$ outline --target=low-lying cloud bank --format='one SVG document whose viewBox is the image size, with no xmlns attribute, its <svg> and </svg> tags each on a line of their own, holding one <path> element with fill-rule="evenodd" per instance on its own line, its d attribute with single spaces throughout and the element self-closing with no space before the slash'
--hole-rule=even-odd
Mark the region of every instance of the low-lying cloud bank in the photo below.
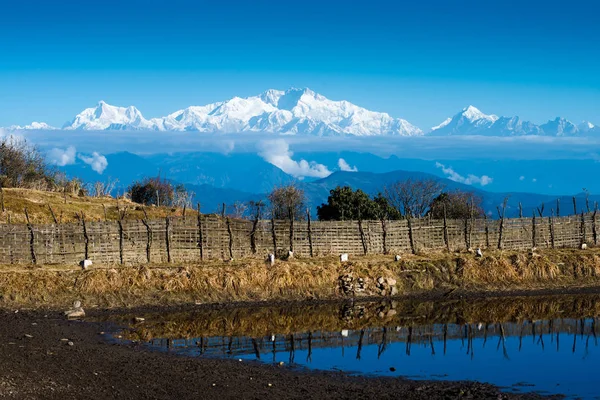
<svg viewBox="0 0 600 400">
<path fill-rule="evenodd" d="M 600 137 L 502 137 L 462 136 L 438 137 L 343 137 L 281 136 L 249 134 L 207 134 L 195 132 L 139 132 L 117 131 L 58 131 L 22 131 L 17 133 L 37 145 L 45 149 L 75 147 L 82 152 L 90 154 L 95 151 L 104 154 L 127 151 L 139 154 L 147 154 L 181 152 L 255 153 L 258 142 L 284 140 L 293 151 L 302 152 L 332 152 L 351 151 L 371 153 L 381 156 L 395 155 L 399 157 L 429 159 L 475 159 L 480 158 L 533 159 L 600 159 Z"/>
<path fill-rule="evenodd" d="M 77 153 L 77 149 L 73 146 L 70 146 L 65 149 L 56 147 L 47 151 L 46 155 L 46 159 L 50 164 L 62 167 L 75 164 L 78 159 L 90 166 L 93 170 L 99 174 L 102 174 L 108 165 L 108 161 L 106 157 L 95 151 L 90 155 Z"/>
<path fill-rule="evenodd" d="M 325 165 L 314 162 L 310 162 L 303 159 L 296 161 L 292 159 L 293 153 L 289 149 L 288 143 L 283 139 L 277 139 L 275 140 L 268 140 L 260 142 L 257 147 L 260 155 L 264 160 L 272 164 L 287 173 L 297 178 L 311 177 L 322 178 L 329 176 L 331 173 Z"/>
<path fill-rule="evenodd" d="M 342 158 L 341 157 L 338 161 L 338 168 L 342 171 L 353 172 L 357 172 L 358 170 L 358 168 L 356 166 L 352 167 Z"/>
<path fill-rule="evenodd" d="M 443 164 L 436 162 L 436 167 L 441 169 L 447 178 L 455 182 L 471 185 L 477 184 L 483 186 L 485 186 L 493 182 L 493 179 L 487 175 L 477 176 L 473 174 L 469 174 L 465 177 L 457 172 L 451 167 L 447 167 Z"/>
</svg>

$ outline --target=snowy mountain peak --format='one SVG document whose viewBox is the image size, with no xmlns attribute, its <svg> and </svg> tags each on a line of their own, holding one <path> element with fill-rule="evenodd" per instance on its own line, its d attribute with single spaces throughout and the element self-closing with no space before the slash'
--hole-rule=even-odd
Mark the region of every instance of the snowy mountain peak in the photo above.
<svg viewBox="0 0 600 400">
<path fill-rule="evenodd" d="M 28 130 L 57 130 L 58 128 L 52 126 L 44 122 L 31 122 L 33 123 L 27 125 L 21 126 L 17 125 L 13 125 L 7 128 L 9 131 Z"/>
<path fill-rule="evenodd" d="M 102 100 L 97 103 L 96 107 L 85 109 L 79 114 L 69 123 L 65 124 L 64 129 L 73 130 L 106 130 L 143 129 L 151 129 L 153 124 L 146 120 L 138 109 L 133 106 L 123 107 L 113 106 Z"/>
<path fill-rule="evenodd" d="M 485 114 L 475 107 L 470 105 L 464 108 L 460 114 L 461 115 L 470 121 L 485 120 L 494 122 L 499 118 L 495 115 L 487 115 Z"/>
<path fill-rule="evenodd" d="M 115 107 L 101 100 L 96 107 L 84 110 L 65 126 L 65 129 L 104 130 L 130 129 L 135 130 L 184 131 L 194 131 L 212 133 L 228 133 L 253 132 L 283 134 L 297 134 L 323 136 L 340 135 L 373 136 L 378 135 L 399 135 L 403 136 L 422 135 L 423 131 L 404 120 L 391 117 L 387 114 L 370 111 L 345 101 L 333 101 L 307 88 L 291 88 L 285 91 L 270 89 L 258 95 L 244 98 L 234 97 L 229 100 L 204 106 L 192 106 L 172 113 L 167 116 L 146 120 L 135 107 Z"/>
<path fill-rule="evenodd" d="M 593 133 L 600 133 L 600 129 L 589 122 L 585 121 L 578 125 L 574 124 L 570 121 L 560 116 L 541 125 L 537 125 L 529 121 L 524 120 L 517 116 L 511 117 L 499 117 L 495 115 L 486 115 L 476 108 L 472 106 L 468 106 L 452 117 L 447 119 L 439 125 L 432 128 L 429 134 L 435 136 L 460 135 L 497 136 L 503 137 L 510 136 L 542 135 L 551 136 L 572 136 Z"/>
</svg>

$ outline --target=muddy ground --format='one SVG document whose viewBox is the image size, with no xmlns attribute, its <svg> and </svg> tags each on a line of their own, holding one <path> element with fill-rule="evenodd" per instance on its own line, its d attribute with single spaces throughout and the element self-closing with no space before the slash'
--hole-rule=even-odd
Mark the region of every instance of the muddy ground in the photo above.
<svg viewBox="0 0 600 400">
<path fill-rule="evenodd" d="M 227 399 L 309 399 L 374 399 L 500 399 L 541 398 L 534 394 L 508 394 L 491 385 L 473 382 L 439 382 L 413 381 L 400 378 L 372 378 L 349 376 L 341 373 L 300 371 L 278 366 L 245 361 L 191 358 L 162 353 L 152 353 L 135 344 L 127 345 L 110 344 L 102 333 L 114 328 L 105 323 L 68 321 L 58 312 L 2 310 L 0 314 L 0 397 L 19 399 Z M 116 312 L 112 311 L 92 310 L 90 317 L 103 319 Z"/>
</svg>

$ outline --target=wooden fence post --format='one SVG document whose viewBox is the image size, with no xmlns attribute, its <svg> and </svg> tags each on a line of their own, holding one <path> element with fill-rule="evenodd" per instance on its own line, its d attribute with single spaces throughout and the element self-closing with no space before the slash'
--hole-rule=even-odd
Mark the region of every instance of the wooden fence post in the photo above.
<svg viewBox="0 0 600 400">
<path fill-rule="evenodd" d="M 537 247 L 536 238 L 536 218 L 535 211 L 533 211 L 532 214 L 533 214 L 532 219 L 532 248 L 536 248 Z"/>
<path fill-rule="evenodd" d="M 226 219 L 226 224 L 229 241 L 228 242 L 228 248 L 230 259 L 231 260 L 233 260 L 233 234 L 232 232 L 230 219 L 228 216 Z"/>
<path fill-rule="evenodd" d="M 523 211 L 522 204 L 523 203 L 519 202 L 519 218 L 523 218 Z"/>
<path fill-rule="evenodd" d="M 551 214 L 551 215 L 549 218 L 550 234 L 551 246 L 554 250 L 555 246 L 555 242 L 554 225 L 554 212 L 552 209 Z"/>
<path fill-rule="evenodd" d="M 105 204 L 102 204 L 104 215 L 105 221 L 108 221 L 107 212 Z"/>
<path fill-rule="evenodd" d="M 486 248 L 490 248 L 489 234 L 489 230 L 488 219 L 486 214 L 484 214 L 485 232 Z"/>
<path fill-rule="evenodd" d="M 381 218 L 380 221 L 382 228 L 382 240 L 383 254 L 385 255 L 389 254 L 389 251 L 387 247 L 387 224 L 385 218 Z"/>
<path fill-rule="evenodd" d="M 307 225 L 308 235 L 309 247 L 310 257 L 313 257 L 313 248 L 312 235 L 311 222 L 311 218 L 310 209 L 307 208 L 306 212 L 307 216 Z"/>
<path fill-rule="evenodd" d="M 501 250 L 503 246 L 503 233 L 504 227 L 505 211 L 508 199 L 509 198 L 505 198 L 503 202 L 502 211 L 501 213 L 499 207 L 498 210 L 498 214 L 500 218 L 499 232 L 498 247 Z"/>
<path fill-rule="evenodd" d="M 48 204 L 48 207 L 52 217 L 55 224 L 58 224 L 58 221 L 54 212 L 50 204 Z"/>
<path fill-rule="evenodd" d="M 272 216 L 271 221 L 271 229 L 273 245 L 273 254 L 276 258 L 277 256 L 277 243 L 275 227 L 275 221 L 274 216 Z"/>
<path fill-rule="evenodd" d="M 581 245 L 585 244 L 587 240 L 586 236 L 586 232 L 585 217 L 584 211 L 581 212 L 580 229 L 580 234 L 581 238 L 580 245 Z"/>
<path fill-rule="evenodd" d="M 204 258 L 203 251 L 203 238 L 202 225 L 202 221 L 200 203 L 198 203 L 197 206 L 198 216 L 197 214 L 197 219 L 198 235 L 199 239 L 198 244 L 200 251 L 200 256 L 201 262 Z"/>
<path fill-rule="evenodd" d="M 416 251 L 414 243 L 412 225 L 412 218 L 409 216 L 408 215 L 407 221 L 408 225 L 409 241 L 411 249 L 412 254 L 416 254 Z"/>
<path fill-rule="evenodd" d="M 4 213 L 5 211 L 4 193 L 3 188 L 0 184 L 0 202 L 1 212 Z"/>
<path fill-rule="evenodd" d="M 450 251 L 450 247 L 448 234 L 447 217 L 446 204 L 447 203 L 443 202 L 443 237 L 446 248 L 449 253 Z"/>
<path fill-rule="evenodd" d="M 116 222 L 118 222 L 119 232 L 119 254 L 120 264 L 122 265 L 124 264 L 123 249 L 123 230 L 122 219 L 120 219 Z"/>
<path fill-rule="evenodd" d="M 84 260 L 90 259 L 89 258 L 89 238 L 87 232 L 87 228 L 85 219 L 85 215 L 82 210 L 81 214 L 81 218 L 82 222 L 84 239 L 85 251 L 85 255 Z"/>
<path fill-rule="evenodd" d="M 598 204 L 599 203 L 595 202 L 594 209 L 594 211 L 592 215 L 592 233 L 593 237 L 594 245 L 597 245 L 598 243 L 597 230 L 596 218 L 598 210 Z"/>
<path fill-rule="evenodd" d="M 24 210 L 26 218 L 27 223 L 27 227 L 29 231 L 30 235 L 30 250 L 32 262 L 33 264 L 37 264 L 37 258 L 35 253 L 34 242 L 35 240 L 33 228 L 30 222 L 30 220 L 27 209 L 26 207 Z"/>
<path fill-rule="evenodd" d="M 294 217 L 292 214 L 289 219 L 289 251 L 292 252 L 293 252 L 294 231 Z"/>
<path fill-rule="evenodd" d="M 142 222 L 146 228 L 147 232 L 146 254 L 147 256 L 147 263 L 151 263 L 151 247 L 153 239 L 153 232 L 148 220 L 147 214 L 145 208 L 142 208 L 145 217 L 146 218 L 142 219 Z"/>
<path fill-rule="evenodd" d="M 465 244 L 467 249 L 469 249 L 471 248 L 468 231 L 468 217 L 463 219 L 465 220 L 464 221 L 463 232 Z"/>
<path fill-rule="evenodd" d="M 358 225 L 361 242 L 363 249 L 363 253 L 366 255 L 368 252 L 368 247 L 366 241 L 364 232 L 362 224 L 362 219 L 358 219 Z"/>
<path fill-rule="evenodd" d="M 170 231 L 170 218 L 167 216 L 165 219 L 166 224 L 165 231 L 165 240 L 167 256 L 167 262 L 170 263 L 171 261 L 170 240 L 170 235 L 169 237 Z"/>
</svg>

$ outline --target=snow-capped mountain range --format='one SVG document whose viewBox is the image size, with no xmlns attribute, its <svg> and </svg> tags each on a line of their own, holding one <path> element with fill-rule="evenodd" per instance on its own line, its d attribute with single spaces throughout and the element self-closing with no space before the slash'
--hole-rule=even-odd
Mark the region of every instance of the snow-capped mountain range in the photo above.
<svg viewBox="0 0 600 400">
<path fill-rule="evenodd" d="M 506 136 L 541 135 L 558 136 L 577 136 L 593 134 L 600 134 L 600 128 L 587 121 L 577 125 L 563 118 L 557 118 L 540 126 L 519 117 L 500 117 L 483 113 L 475 107 L 470 106 L 426 132 L 402 119 L 392 117 L 388 114 L 368 110 L 346 101 L 333 101 L 309 89 L 292 88 L 285 91 L 269 90 L 259 95 L 245 98 L 235 97 L 229 100 L 202 106 L 191 106 L 163 117 L 146 119 L 136 107 L 116 107 L 101 101 L 94 107 L 85 109 L 61 128 L 67 130 L 140 130 L 163 131 L 193 131 L 211 133 L 236 133 L 249 132 L 290 135 L 337 136 L 418 136 L 427 135 L 438 136 L 461 135 Z M 8 130 L 46 130 L 57 129 L 45 123 L 34 122 L 25 126 L 11 126 Z"/>
<path fill-rule="evenodd" d="M 563 118 L 559 117 L 546 123 L 541 125 L 537 125 L 529 121 L 526 121 L 517 116 L 513 117 L 499 117 L 495 115 L 486 115 L 476 108 L 472 106 L 468 106 L 460 112 L 452 117 L 447 119 L 439 125 L 432 128 L 427 135 L 436 136 L 465 135 L 498 136 L 504 137 L 509 136 L 543 135 L 550 136 L 580 136 L 590 134 L 600 134 L 600 128 L 587 121 L 585 121 L 577 125 Z"/>
</svg>

